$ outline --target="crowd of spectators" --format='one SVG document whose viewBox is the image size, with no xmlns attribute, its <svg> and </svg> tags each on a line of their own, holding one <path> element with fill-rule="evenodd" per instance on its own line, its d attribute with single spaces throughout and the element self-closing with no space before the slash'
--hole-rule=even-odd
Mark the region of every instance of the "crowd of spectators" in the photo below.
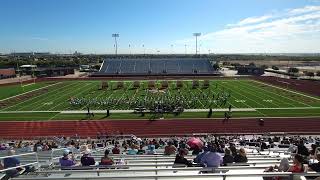
<svg viewBox="0 0 320 180">
<path fill-rule="evenodd" d="M 310 170 L 320 172 L 320 166 L 319 139 L 312 137 L 280 137 L 276 136 L 270 137 L 253 137 L 249 139 L 241 136 L 206 136 L 197 138 L 201 140 L 202 144 L 197 146 L 191 146 L 188 141 L 189 137 L 175 137 L 159 139 L 155 139 L 139 138 L 135 137 L 123 139 L 119 138 L 107 139 L 99 139 L 93 140 L 89 139 L 80 141 L 67 139 L 63 147 L 67 147 L 59 160 L 61 167 L 80 166 L 104 165 L 125 164 L 123 159 L 116 161 L 110 157 L 110 153 L 115 154 L 140 155 L 153 155 L 157 154 L 168 155 L 175 155 L 174 166 L 189 166 L 212 167 L 227 166 L 234 163 L 247 163 L 248 160 L 244 146 L 251 146 L 256 147 L 257 151 L 263 151 L 268 148 L 271 148 L 275 146 L 288 148 L 288 150 L 295 154 L 293 158 L 293 163 L 290 167 L 288 159 L 282 159 L 279 165 L 271 166 L 264 171 L 269 172 L 302 172 Z M 8 155 L 13 155 L 15 152 L 11 149 L 28 148 L 32 147 L 32 151 L 38 152 L 60 147 L 57 143 L 52 141 L 40 141 L 32 142 L 28 141 L 24 142 L 23 141 L 1 144 L 0 150 L 8 150 Z M 4 158 L 3 164 L 0 163 L 0 168 L 5 168 L 14 167 L 20 164 L 19 158 Z M 91 155 L 91 151 L 99 147 L 107 147 L 101 159 L 96 159 Z M 82 154 L 79 162 L 77 162 L 72 149 L 78 150 L 77 152 Z M 8 175 L 13 176 L 20 170 L 19 168 L 15 170 L 7 171 Z M 188 159 L 190 154 L 194 155 L 195 159 Z M 318 162 L 310 161 L 315 158 Z M 311 144 L 310 149 L 305 146 Z M 164 151 L 159 151 L 160 148 Z"/>
</svg>

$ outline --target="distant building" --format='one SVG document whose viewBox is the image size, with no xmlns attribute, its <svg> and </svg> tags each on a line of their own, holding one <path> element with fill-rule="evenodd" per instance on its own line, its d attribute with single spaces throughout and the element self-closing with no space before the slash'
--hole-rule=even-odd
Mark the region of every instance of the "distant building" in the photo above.
<svg viewBox="0 0 320 180">
<path fill-rule="evenodd" d="M 17 73 L 18 73 L 22 75 L 30 75 L 38 77 L 48 77 L 63 76 L 75 73 L 74 68 L 70 67 L 53 67 L 43 68 L 39 68 L 35 65 L 22 65 L 18 71 Z"/>
<path fill-rule="evenodd" d="M 80 65 L 79 69 L 81 73 L 82 72 L 90 72 L 91 70 L 90 65 Z"/>
<path fill-rule="evenodd" d="M 14 68 L 8 68 L 6 69 L 0 69 L 0 79 L 12 78 L 16 77 L 16 73 Z"/>
<path fill-rule="evenodd" d="M 29 56 L 45 56 L 52 55 L 48 52 L 15 52 L 10 54 L 12 56 L 28 57 Z"/>
<path fill-rule="evenodd" d="M 238 66 L 237 65 L 236 70 L 238 70 L 238 74 L 241 75 L 255 75 L 259 76 L 264 74 L 264 69 L 259 67 L 247 65 L 240 65 L 242 66 Z"/>
</svg>

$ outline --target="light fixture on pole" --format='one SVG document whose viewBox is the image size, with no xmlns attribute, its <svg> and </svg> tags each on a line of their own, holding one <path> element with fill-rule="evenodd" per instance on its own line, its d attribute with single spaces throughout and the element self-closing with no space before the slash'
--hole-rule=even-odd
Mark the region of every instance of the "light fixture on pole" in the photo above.
<svg viewBox="0 0 320 180">
<path fill-rule="evenodd" d="M 114 37 L 115 41 L 115 55 L 117 55 L 118 47 L 117 43 L 117 39 L 119 36 L 119 34 L 117 33 L 113 34 L 112 33 L 112 37 Z"/>
<path fill-rule="evenodd" d="M 198 54 L 198 50 L 197 45 L 198 37 L 201 36 L 201 33 L 193 33 L 193 36 L 197 37 L 196 38 L 196 56 Z"/>
</svg>

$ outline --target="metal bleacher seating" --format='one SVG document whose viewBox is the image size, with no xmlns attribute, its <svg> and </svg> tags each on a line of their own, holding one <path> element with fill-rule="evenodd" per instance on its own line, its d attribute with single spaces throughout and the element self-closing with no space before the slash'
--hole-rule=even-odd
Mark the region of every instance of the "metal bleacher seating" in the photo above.
<svg viewBox="0 0 320 180">
<path fill-rule="evenodd" d="M 181 59 L 175 58 L 173 59 L 110 59 L 104 60 L 99 72 L 95 73 L 98 75 L 117 75 L 115 74 L 122 75 L 161 75 L 184 74 L 213 74 L 214 70 L 209 60 L 208 59 L 186 58 Z"/>
<path fill-rule="evenodd" d="M 13 180 L 20 180 L 24 179 L 28 180 L 50 180 L 54 179 L 61 180 L 72 180 L 121 179 L 150 179 L 154 180 L 159 179 L 193 179 L 191 180 L 202 179 L 255 179 L 262 180 L 262 177 L 286 177 L 290 179 L 305 179 L 304 176 L 320 176 L 314 172 L 303 173 L 299 174 L 289 173 L 263 173 L 264 169 L 272 165 L 279 164 L 281 159 L 285 157 L 289 158 L 290 165 L 292 163 L 291 154 L 286 152 L 288 148 L 275 148 L 261 152 L 257 152 L 255 147 L 246 147 L 247 152 L 248 163 L 235 163 L 217 168 L 189 167 L 179 166 L 174 166 L 173 163 L 175 156 L 163 156 L 164 148 L 157 149 L 157 155 L 129 155 L 123 154 L 115 155 L 111 154 L 110 156 L 117 162 L 121 160 L 125 160 L 125 164 L 118 164 L 110 166 L 90 166 L 84 167 L 80 166 L 68 168 L 60 168 L 58 161 L 65 148 L 57 149 L 50 151 L 43 151 L 35 153 L 27 153 L 16 155 L 20 160 L 23 166 L 32 165 L 36 166 L 36 171 L 28 174 L 13 178 Z M 103 154 L 105 147 L 92 151 L 92 155 L 98 163 Z M 78 151 L 74 150 L 74 154 L 76 155 L 76 160 L 80 161 L 81 154 Z M 185 157 L 191 161 L 195 156 L 190 154 Z M 0 172 L 5 172 L 2 169 Z M 106 148 L 111 148 L 110 146 Z"/>
</svg>

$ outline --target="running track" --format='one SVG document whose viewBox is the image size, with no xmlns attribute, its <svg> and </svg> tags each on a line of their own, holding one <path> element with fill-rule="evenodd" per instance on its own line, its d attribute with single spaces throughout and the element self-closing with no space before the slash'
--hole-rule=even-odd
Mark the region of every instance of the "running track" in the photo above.
<svg viewBox="0 0 320 180">
<path fill-rule="evenodd" d="M 195 133 L 253 133 L 276 132 L 290 132 L 300 134 L 311 134 L 320 133 L 319 129 L 320 125 L 320 118 L 296 118 L 282 119 L 265 119 L 265 123 L 264 126 L 259 126 L 257 119 L 231 119 L 227 122 L 223 123 L 223 121 L 219 119 L 215 119 L 171 120 L 159 120 L 155 121 L 139 120 L 102 120 L 98 121 L 94 120 L 76 121 L 45 121 L 40 122 L 36 121 L 14 122 L 1 122 L 0 125 L 1 129 L 0 133 L 0 137 L 5 138 L 19 138 L 30 139 L 38 137 L 51 136 L 73 136 L 77 134 L 83 137 L 95 137 L 99 133 L 118 134 L 122 132 L 125 134 L 134 134 L 138 136 L 158 136 L 162 134 L 171 135 L 179 135 Z"/>
</svg>

